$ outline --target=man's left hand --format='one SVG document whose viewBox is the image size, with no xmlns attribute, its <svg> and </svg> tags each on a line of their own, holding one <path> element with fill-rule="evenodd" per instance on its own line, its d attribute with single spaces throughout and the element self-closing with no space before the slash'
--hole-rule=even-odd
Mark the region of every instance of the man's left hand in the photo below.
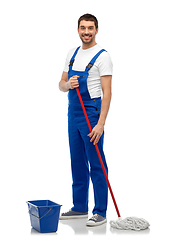
<svg viewBox="0 0 174 240">
<path fill-rule="evenodd" d="M 97 144 L 103 132 L 104 126 L 99 124 L 97 124 L 92 130 L 90 134 L 87 135 L 91 138 L 90 142 L 93 142 L 94 145 Z"/>
</svg>

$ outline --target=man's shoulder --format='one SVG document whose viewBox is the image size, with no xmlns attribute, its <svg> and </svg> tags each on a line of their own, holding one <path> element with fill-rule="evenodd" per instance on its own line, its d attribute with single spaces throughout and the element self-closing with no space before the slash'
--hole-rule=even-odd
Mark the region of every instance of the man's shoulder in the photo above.
<svg viewBox="0 0 174 240">
<path fill-rule="evenodd" d="M 109 54 L 106 48 L 104 48 L 97 44 L 97 49 L 96 47 L 97 52 L 96 50 L 97 53 L 102 50 L 104 49 L 105 51 L 102 52 L 101 56 L 104 57 L 108 57 L 109 55 Z"/>
<path fill-rule="evenodd" d="M 98 58 L 98 61 L 105 61 L 110 60 L 110 55 L 106 49 L 98 45 L 98 51 L 96 52 L 98 52 L 103 49 L 106 50 L 102 52 Z"/>
<path fill-rule="evenodd" d="M 68 55 L 69 55 L 73 54 L 78 47 L 73 47 L 75 48 L 71 48 L 68 53 Z"/>
</svg>

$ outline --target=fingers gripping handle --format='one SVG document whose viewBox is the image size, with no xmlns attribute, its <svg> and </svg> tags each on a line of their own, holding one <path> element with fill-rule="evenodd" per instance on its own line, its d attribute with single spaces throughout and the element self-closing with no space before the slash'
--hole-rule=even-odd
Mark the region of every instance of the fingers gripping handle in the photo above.
<svg viewBox="0 0 174 240">
<path fill-rule="evenodd" d="M 110 191 L 111 196 L 116 210 L 117 212 L 118 217 L 121 217 L 119 211 L 118 206 L 117 206 L 115 198 L 110 184 L 105 168 L 102 160 L 101 155 L 98 148 L 97 144 L 95 144 L 95 147 L 100 161 L 102 168 L 107 184 Z M 89 120 L 84 104 L 80 93 L 79 88 L 76 88 L 77 93 L 82 107 L 89 129 L 91 133 L 92 129 L 90 122 L 89 121 Z"/>
</svg>

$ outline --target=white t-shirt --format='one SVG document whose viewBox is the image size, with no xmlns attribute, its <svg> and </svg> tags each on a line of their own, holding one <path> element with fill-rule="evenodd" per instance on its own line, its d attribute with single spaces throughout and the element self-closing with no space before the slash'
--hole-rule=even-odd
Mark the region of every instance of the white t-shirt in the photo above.
<svg viewBox="0 0 174 240">
<path fill-rule="evenodd" d="M 105 51 L 100 54 L 100 55 L 95 62 L 93 66 L 89 71 L 89 75 L 87 81 L 87 85 L 89 93 L 91 98 L 96 98 L 101 97 L 102 93 L 101 86 L 101 81 L 100 77 L 103 76 L 108 75 L 112 75 L 113 71 L 113 66 L 109 53 Z M 78 71 L 85 71 L 85 69 L 88 64 L 95 55 L 102 49 L 99 45 L 95 45 L 94 47 L 84 50 L 83 50 L 81 46 L 75 58 L 75 60 L 72 69 Z M 76 49 L 77 48 L 72 48 L 69 52 L 66 59 L 64 70 L 66 72 L 68 72 L 69 68 L 69 64 L 72 57 Z"/>
</svg>

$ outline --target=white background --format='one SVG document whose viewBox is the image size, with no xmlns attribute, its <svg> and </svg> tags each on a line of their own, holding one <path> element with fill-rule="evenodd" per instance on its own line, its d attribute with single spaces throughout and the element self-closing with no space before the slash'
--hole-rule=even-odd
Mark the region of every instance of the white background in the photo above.
<svg viewBox="0 0 174 240">
<path fill-rule="evenodd" d="M 121 239 L 140 238 L 155 239 L 160 236 L 172 240 L 174 235 L 173 229 L 174 201 L 173 187 L 174 133 L 174 37 L 174 10 L 173 1 L 165 0 L 106 0 L 71 1 L 41 0 L 15 1 L 1 0 L 0 5 L 0 163 L 1 197 L 0 201 L 1 233 L 4 239 L 15 237 L 25 239 L 42 236 L 31 231 L 26 201 L 31 200 L 49 199 L 63 205 L 61 211 L 67 211 L 71 206 L 71 175 L 67 128 L 67 94 L 60 92 L 58 87 L 67 53 L 70 49 L 81 44 L 77 31 L 77 21 L 80 16 L 86 13 L 93 13 L 99 20 L 99 31 L 96 42 L 110 53 L 114 66 L 112 101 L 105 128 L 105 143 L 104 147 L 109 169 L 109 177 L 122 217 L 133 216 L 143 217 L 151 223 L 150 231 L 142 233 L 112 231 L 109 226 L 109 220 L 118 219 L 111 199 L 109 196 L 108 217 L 107 227 L 98 237 L 103 238 L 107 237 Z M 58 233 L 42 235 L 44 239 L 55 237 L 62 239 L 67 236 L 73 239 L 81 237 L 72 226 L 59 223 Z M 101 231 L 85 230 L 83 237 L 95 237 Z M 91 185 L 90 192 L 90 216 L 93 206 L 93 193 Z"/>
</svg>

